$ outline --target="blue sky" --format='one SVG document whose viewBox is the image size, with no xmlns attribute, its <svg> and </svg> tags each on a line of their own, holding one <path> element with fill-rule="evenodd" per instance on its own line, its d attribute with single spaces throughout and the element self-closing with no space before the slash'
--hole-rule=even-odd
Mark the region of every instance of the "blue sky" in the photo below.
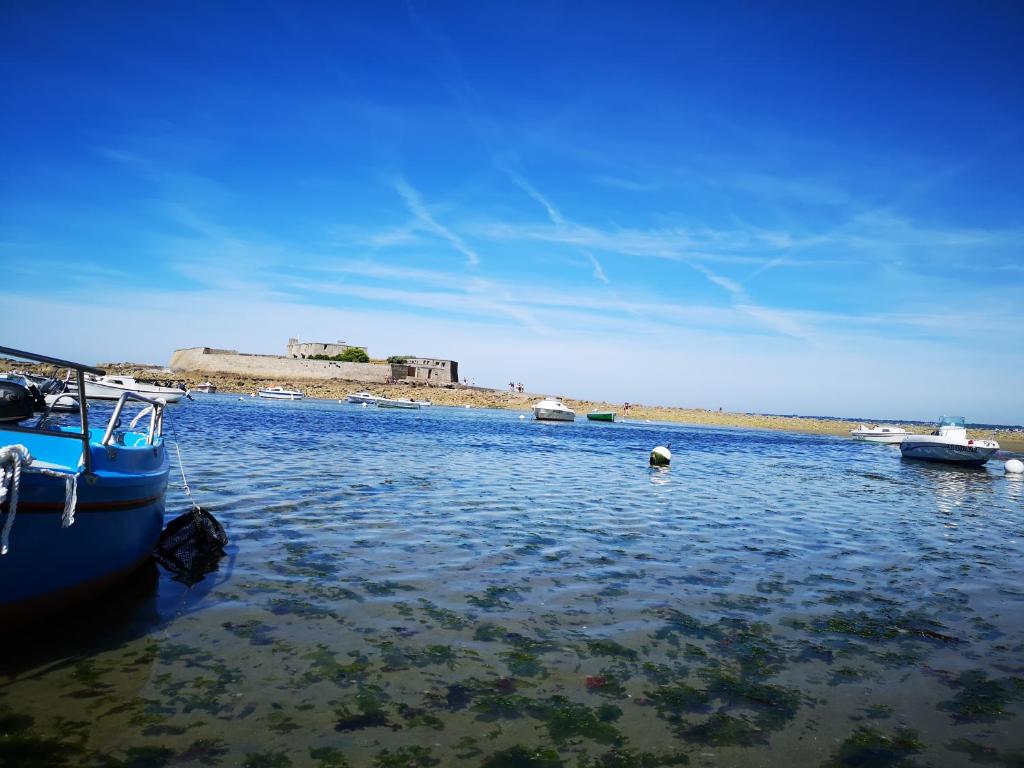
<svg viewBox="0 0 1024 768">
<path fill-rule="evenodd" d="M 513 379 L 548 393 L 724 409 L 931 419 L 953 410 L 977 421 L 1021 423 L 1024 308 L 1024 9 L 1017 3 L 650 3 L 252 3 L 181 2 L 168 5 L 7 3 L 0 10 L 0 70 L 4 119 L 0 124 L 0 245 L 5 275 L 0 307 L 20 320 L 7 326 L 6 343 L 84 359 L 166 362 L 173 348 L 204 345 L 280 353 L 288 337 L 367 344 L 374 355 L 409 353 L 455 358 L 476 383 L 499 386 Z"/>
</svg>

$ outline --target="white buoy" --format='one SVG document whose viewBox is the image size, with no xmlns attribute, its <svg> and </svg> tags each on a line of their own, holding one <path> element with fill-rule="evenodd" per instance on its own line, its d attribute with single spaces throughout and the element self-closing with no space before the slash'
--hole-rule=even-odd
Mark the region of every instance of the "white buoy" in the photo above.
<svg viewBox="0 0 1024 768">
<path fill-rule="evenodd" d="M 1010 459 L 1005 462 L 1004 469 L 1007 474 L 1020 474 L 1024 473 L 1024 462 L 1017 459 Z"/>
<path fill-rule="evenodd" d="M 670 464 L 672 456 L 670 449 L 664 446 L 658 446 L 651 451 L 650 458 L 650 466 L 667 466 Z"/>
<path fill-rule="evenodd" d="M 520 420 L 524 420 L 525 419 L 525 415 L 520 414 L 519 417 Z"/>
</svg>

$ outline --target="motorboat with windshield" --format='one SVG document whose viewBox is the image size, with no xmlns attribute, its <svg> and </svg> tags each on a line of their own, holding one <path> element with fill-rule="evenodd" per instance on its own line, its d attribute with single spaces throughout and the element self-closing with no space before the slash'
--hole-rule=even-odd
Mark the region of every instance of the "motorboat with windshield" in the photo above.
<svg viewBox="0 0 1024 768">
<path fill-rule="evenodd" d="M 574 421 L 576 415 L 574 411 L 566 406 L 558 400 L 553 398 L 547 398 L 535 404 L 532 409 L 536 420 L 557 421 Z"/>
<path fill-rule="evenodd" d="M 998 442 L 991 440 L 969 439 L 967 433 L 964 417 L 953 417 L 943 416 L 939 423 L 938 428 L 929 434 L 908 434 L 899 445 L 903 458 L 920 459 L 967 465 L 982 466 L 1000 449 Z"/>
<path fill-rule="evenodd" d="M 377 407 L 382 408 L 411 409 L 418 409 L 422 406 L 419 402 L 408 399 L 377 398 L 376 403 Z"/>
<path fill-rule="evenodd" d="M 861 424 L 855 429 L 849 430 L 853 439 L 878 443 L 893 444 L 901 443 L 907 434 L 907 430 L 897 427 L 873 425 L 871 427 Z"/>
<path fill-rule="evenodd" d="M 217 392 L 217 387 L 211 382 L 207 381 L 199 384 L 193 388 L 194 391 L 205 394 L 212 394 Z"/>
<path fill-rule="evenodd" d="M 379 398 L 366 391 L 362 391 L 350 394 L 346 398 L 347 402 L 355 404 L 368 404 L 372 405 L 376 403 Z"/>
<path fill-rule="evenodd" d="M 123 393 L 132 392 L 152 398 L 161 398 L 168 403 L 176 403 L 188 394 L 184 387 L 167 385 L 138 381 L 133 377 L 125 375 L 107 375 L 99 376 L 91 375 L 85 377 L 84 388 L 87 399 L 108 400 L 118 400 Z M 77 395 L 79 390 L 79 384 L 71 378 L 69 369 L 69 377 L 67 381 L 67 390 L 70 394 Z"/>
<path fill-rule="evenodd" d="M 258 397 L 266 399 L 285 400 L 298 400 L 303 399 L 304 395 L 302 391 L 298 390 L 290 390 L 277 386 L 259 389 L 256 393 Z"/>
<path fill-rule="evenodd" d="M 69 416 L 56 417 L 49 407 L 38 416 L 33 413 L 33 397 L 27 387 L 14 381 L 2 381 L 0 401 L 0 626 L 52 612 L 77 603 L 128 575 L 149 559 L 161 533 L 169 468 L 163 437 L 164 400 L 126 391 L 121 393 L 104 428 L 91 427 L 85 399 L 79 398 L 77 423 Z M 86 388 L 85 375 L 105 376 L 101 369 L 0 346 L 0 353 L 18 358 L 67 367 L 75 371 L 79 391 Z M 128 403 L 140 403 L 144 408 L 122 428 L 121 416 Z"/>
</svg>

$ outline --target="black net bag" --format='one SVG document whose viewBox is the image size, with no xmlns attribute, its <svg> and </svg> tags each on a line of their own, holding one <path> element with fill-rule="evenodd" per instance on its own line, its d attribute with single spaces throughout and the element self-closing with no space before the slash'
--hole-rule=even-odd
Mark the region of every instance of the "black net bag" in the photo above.
<svg viewBox="0 0 1024 768">
<path fill-rule="evenodd" d="M 168 523 L 161 535 L 154 553 L 155 559 L 165 568 L 173 574 L 175 579 L 189 585 L 197 583 L 207 574 L 215 570 L 219 561 L 224 555 L 224 548 L 229 541 L 223 527 L 210 512 L 200 506 L 193 506 L 191 510 Z"/>
</svg>

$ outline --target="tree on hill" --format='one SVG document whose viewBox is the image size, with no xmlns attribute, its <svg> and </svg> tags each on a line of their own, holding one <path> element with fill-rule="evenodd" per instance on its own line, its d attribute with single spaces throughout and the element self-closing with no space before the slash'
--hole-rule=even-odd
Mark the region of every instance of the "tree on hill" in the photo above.
<svg viewBox="0 0 1024 768">
<path fill-rule="evenodd" d="M 335 356 L 319 355 L 312 355 L 307 359 L 341 362 L 349 362 L 366 363 L 370 361 L 368 354 L 362 349 L 355 347 L 350 347 L 343 352 Z"/>
</svg>

